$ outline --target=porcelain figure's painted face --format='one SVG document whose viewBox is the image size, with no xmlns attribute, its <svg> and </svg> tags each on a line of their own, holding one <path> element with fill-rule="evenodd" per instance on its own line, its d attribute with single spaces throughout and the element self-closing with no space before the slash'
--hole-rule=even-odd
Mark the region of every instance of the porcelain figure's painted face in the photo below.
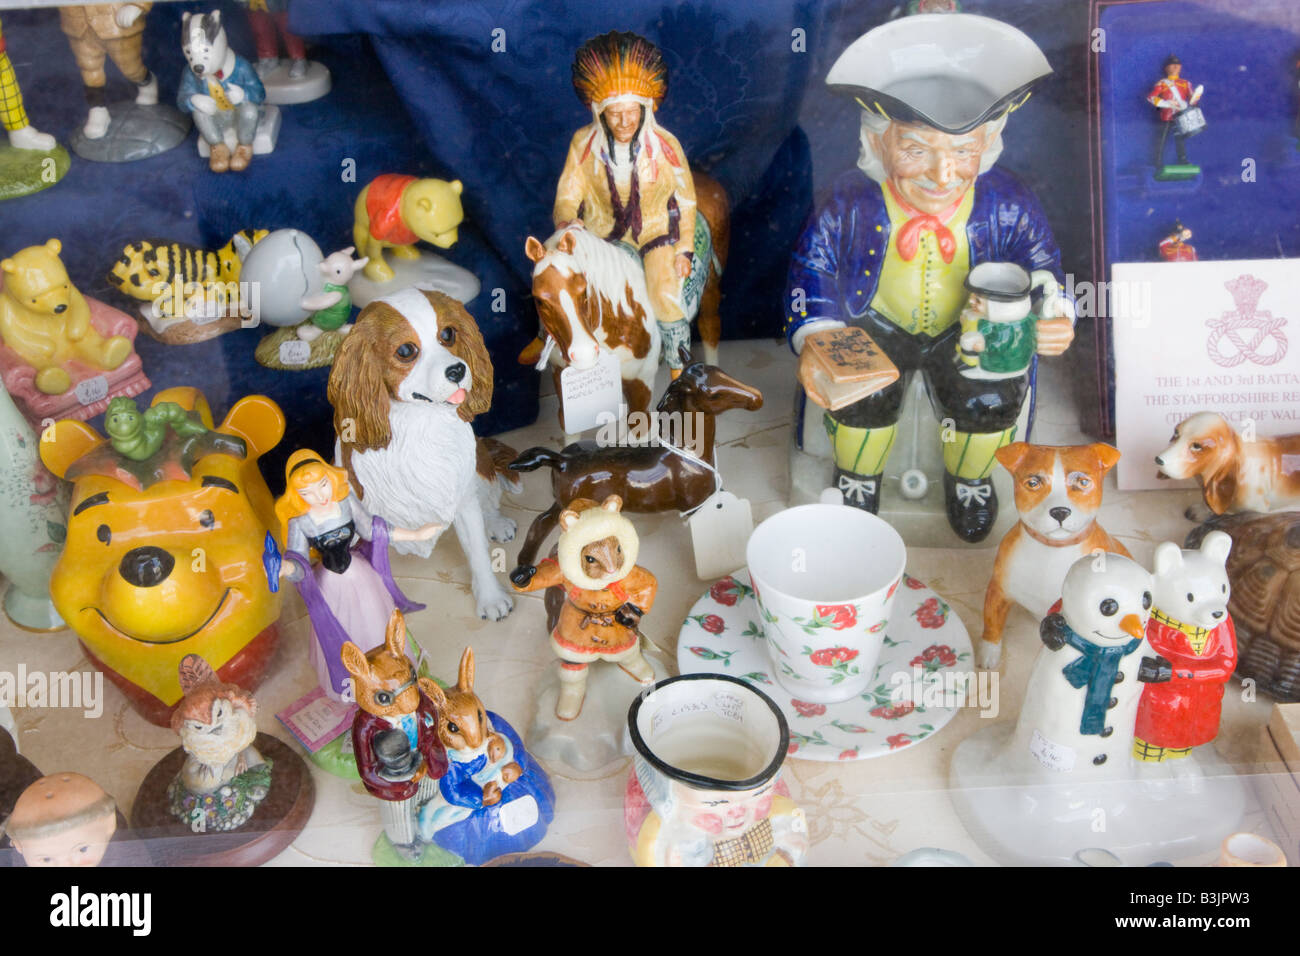
<svg viewBox="0 0 1300 956">
<path fill-rule="evenodd" d="M 1165 74 L 1168 79 L 1176 79 L 1180 77 L 1181 71 L 1181 64 L 1177 63 L 1170 63 L 1165 68 Z"/>
<path fill-rule="evenodd" d="M 883 135 L 871 134 L 875 151 L 881 159 L 889 179 L 906 202 L 922 212 L 932 214 L 943 212 L 959 200 L 972 185 L 980 172 L 982 155 L 988 143 L 987 127 L 980 127 L 966 134 L 954 135 L 920 124 L 906 124 L 894 122 Z"/>
<path fill-rule="evenodd" d="M 605 108 L 602 114 L 613 136 L 618 143 L 626 145 L 632 141 L 641 123 L 643 107 L 637 103 L 614 103 Z"/>
<path fill-rule="evenodd" d="M 734 792 L 730 791 L 704 791 L 678 786 L 677 796 L 684 819 L 716 840 L 732 839 L 741 835 L 767 817 L 771 810 L 773 795 L 773 784 L 769 782 L 755 791 Z"/>
<path fill-rule="evenodd" d="M 323 478 L 300 488 L 299 493 L 304 501 L 310 506 L 319 507 L 330 503 L 333 496 L 332 490 L 328 478 Z"/>
<path fill-rule="evenodd" d="M 34 867 L 96 867 L 102 861 L 110 841 L 116 830 L 116 819 L 114 814 L 108 813 L 62 832 L 38 837 L 29 837 L 15 843 L 27 865 Z"/>
</svg>

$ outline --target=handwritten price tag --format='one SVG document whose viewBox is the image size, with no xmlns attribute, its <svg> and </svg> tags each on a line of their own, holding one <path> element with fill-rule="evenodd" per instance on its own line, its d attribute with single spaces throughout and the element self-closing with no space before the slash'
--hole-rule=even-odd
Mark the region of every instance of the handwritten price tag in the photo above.
<svg viewBox="0 0 1300 956">
<path fill-rule="evenodd" d="M 282 364 L 291 366 L 300 365 L 305 365 L 310 359 L 311 348 L 310 343 L 299 339 L 292 339 L 280 343 L 279 350 L 279 359 Z"/>
<path fill-rule="evenodd" d="M 1061 772 L 1068 772 L 1072 770 L 1075 764 L 1076 754 L 1072 748 L 1054 742 L 1046 737 L 1038 730 L 1034 730 L 1029 745 L 1030 754 L 1044 767 L 1051 770 Z"/>
<path fill-rule="evenodd" d="M 610 350 L 602 350 L 594 367 L 581 371 L 569 366 L 562 370 L 560 386 L 565 431 L 576 434 L 596 427 L 613 415 L 617 419 L 622 398 L 622 382 L 618 358 Z"/>
<path fill-rule="evenodd" d="M 103 400 L 108 397 L 108 385 L 106 377 L 102 375 L 98 375 L 79 382 L 74 389 L 74 394 L 81 405 L 87 406 Z"/>
</svg>

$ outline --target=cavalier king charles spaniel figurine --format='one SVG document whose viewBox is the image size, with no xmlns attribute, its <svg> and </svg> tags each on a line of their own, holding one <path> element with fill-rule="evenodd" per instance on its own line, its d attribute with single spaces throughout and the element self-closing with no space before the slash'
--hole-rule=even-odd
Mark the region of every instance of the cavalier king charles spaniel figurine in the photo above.
<svg viewBox="0 0 1300 956">
<path fill-rule="evenodd" d="M 494 372 L 479 328 L 461 303 L 443 293 L 408 288 L 375 300 L 362 310 L 351 333 L 344 339 L 334 361 L 326 392 L 335 412 L 336 455 L 363 507 L 395 527 L 421 527 L 432 522 L 453 526 L 470 565 L 477 612 L 483 619 L 500 620 L 512 611 L 513 600 L 493 575 L 487 539 L 506 541 L 513 539 L 516 523 L 500 514 L 499 503 L 503 490 L 519 491 L 521 481 L 505 467 L 516 453 L 499 441 L 475 438 L 469 422 L 490 407 Z M 436 539 L 393 542 L 395 551 L 429 556 Z"/>
</svg>

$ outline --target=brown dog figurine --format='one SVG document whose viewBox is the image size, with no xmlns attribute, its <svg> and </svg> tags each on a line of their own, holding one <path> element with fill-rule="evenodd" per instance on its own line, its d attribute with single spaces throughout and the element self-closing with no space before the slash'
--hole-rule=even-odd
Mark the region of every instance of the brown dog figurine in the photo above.
<svg viewBox="0 0 1300 956">
<path fill-rule="evenodd" d="M 1300 434 L 1243 440 L 1220 414 L 1202 411 L 1189 417 L 1175 427 L 1170 446 L 1154 459 L 1163 477 L 1178 479 L 1196 478 L 1201 485 L 1205 503 L 1216 514 L 1250 511 L 1269 512 L 1300 508 Z"/>
<path fill-rule="evenodd" d="M 1049 446 L 1015 442 L 998 450 L 995 457 L 1013 475 L 1015 502 L 1021 520 L 1002 538 L 985 598 L 983 636 L 978 649 L 979 666 L 992 670 L 1000 663 L 1003 630 L 1010 608 L 1016 603 L 1041 620 L 1061 595 L 1066 572 L 1078 559 L 1101 551 L 1130 556 L 1126 548 L 1095 521 L 1101 505 L 1103 478 L 1119 459 L 1120 453 L 1110 445 Z"/>
</svg>

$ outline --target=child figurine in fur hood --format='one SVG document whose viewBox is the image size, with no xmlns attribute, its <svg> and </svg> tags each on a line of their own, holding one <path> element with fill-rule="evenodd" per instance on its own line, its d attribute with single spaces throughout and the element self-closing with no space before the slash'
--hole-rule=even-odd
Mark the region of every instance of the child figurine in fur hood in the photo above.
<svg viewBox="0 0 1300 956">
<path fill-rule="evenodd" d="M 654 682 L 654 672 L 640 651 L 639 622 L 654 602 L 658 584 L 653 574 L 635 564 L 640 543 L 631 521 L 621 514 L 622 498 L 613 494 L 599 504 L 589 499 L 575 499 L 560 515 L 561 532 L 555 556 L 543 560 L 540 567 L 519 568 L 511 575 L 514 589 L 523 592 L 548 589 L 546 603 L 553 650 L 560 659 L 560 691 L 555 716 L 570 721 L 580 714 L 585 696 L 588 665 L 599 660 L 615 662 L 631 677 L 644 685 Z"/>
</svg>

